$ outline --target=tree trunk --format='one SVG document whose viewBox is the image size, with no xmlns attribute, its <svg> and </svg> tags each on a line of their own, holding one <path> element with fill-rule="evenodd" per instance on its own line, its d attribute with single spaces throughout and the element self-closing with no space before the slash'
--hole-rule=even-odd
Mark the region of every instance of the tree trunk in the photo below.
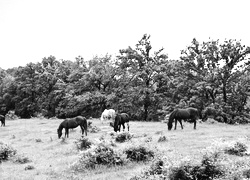
<svg viewBox="0 0 250 180">
<path fill-rule="evenodd" d="M 227 100 L 227 96 L 226 89 L 226 85 L 227 84 L 223 83 L 223 99 L 226 104 Z"/>
</svg>

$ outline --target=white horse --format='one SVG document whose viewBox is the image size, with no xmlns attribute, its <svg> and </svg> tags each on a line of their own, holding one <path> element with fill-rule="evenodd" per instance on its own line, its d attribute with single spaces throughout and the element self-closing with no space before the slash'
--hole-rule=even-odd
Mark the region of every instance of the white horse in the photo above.
<svg viewBox="0 0 250 180">
<path fill-rule="evenodd" d="M 103 121 L 109 119 L 110 119 L 114 122 L 116 114 L 115 110 L 113 109 L 105 109 L 102 114 L 100 120 L 101 118 L 102 125 L 103 123 Z"/>
</svg>

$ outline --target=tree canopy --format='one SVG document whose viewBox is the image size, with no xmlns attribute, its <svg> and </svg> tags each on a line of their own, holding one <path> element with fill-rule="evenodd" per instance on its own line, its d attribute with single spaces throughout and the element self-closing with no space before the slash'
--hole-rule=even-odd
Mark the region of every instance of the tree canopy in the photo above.
<svg viewBox="0 0 250 180">
<path fill-rule="evenodd" d="M 248 100 L 250 93 L 250 63 L 249 59 L 250 47 L 244 45 L 239 41 L 230 39 L 222 41 L 209 39 L 211 40 L 201 43 L 195 39 L 191 41 L 190 45 L 181 51 L 180 59 L 169 59 L 163 48 L 154 51 L 150 39 L 150 35 L 145 34 L 134 47 L 130 46 L 119 51 L 119 55 L 115 57 L 108 54 L 100 57 L 96 56 L 89 60 L 85 60 L 80 56 L 76 57 L 75 61 L 65 60 L 59 60 L 52 56 L 43 58 L 41 62 L 37 63 L 30 63 L 23 67 L 14 68 L 6 70 L 0 69 L 0 113 L 5 114 L 10 110 L 14 110 L 16 114 L 22 118 L 28 118 L 41 114 L 46 117 L 54 117 L 63 118 L 81 115 L 88 117 L 99 117 L 103 110 L 107 108 L 112 108 L 119 112 L 127 112 L 134 120 L 153 121 L 157 121 L 177 107 L 182 108 L 190 106 L 198 108 L 202 117 L 202 111 L 208 107 L 213 107 L 218 109 L 225 114 L 223 121 L 230 123 L 239 117 L 245 118 L 246 112 L 249 112 Z"/>
</svg>

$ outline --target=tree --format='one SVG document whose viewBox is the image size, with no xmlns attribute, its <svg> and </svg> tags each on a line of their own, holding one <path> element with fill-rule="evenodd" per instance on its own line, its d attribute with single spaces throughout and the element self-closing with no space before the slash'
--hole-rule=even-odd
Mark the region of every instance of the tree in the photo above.
<svg viewBox="0 0 250 180">
<path fill-rule="evenodd" d="M 234 108 L 232 108 L 232 102 L 228 102 L 228 100 L 232 101 L 233 90 L 236 82 L 240 82 L 242 76 L 246 70 L 246 63 L 250 61 L 247 58 L 247 56 L 250 52 L 250 48 L 243 45 L 238 41 L 234 40 L 226 40 L 221 44 L 218 39 L 217 41 L 212 40 L 205 42 L 201 44 L 195 39 L 193 39 L 192 43 L 187 49 L 182 51 L 181 59 L 185 64 L 186 76 L 189 77 L 189 80 L 195 81 L 193 91 L 202 93 L 203 99 L 206 100 L 207 106 L 211 103 L 219 103 L 222 107 L 230 106 L 232 111 L 234 111 Z M 240 94 L 244 97 L 246 95 Z"/>
<path fill-rule="evenodd" d="M 137 111 L 141 109 L 143 114 L 143 120 L 146 121 L 150 114 L 155 114 L 157 109 L 157 105 L 155 106 L 156 99 L 157 79 L 158 75 L 162 73 L 162 69 L 164 68 L 167 63 L 167 55 L 162 53 L 163 52 L 163 48 L 151 54 L 152 47 L 150 41 L 149 42 L 150 36 L 145 34 L 140 41 L 136 45 L 135 49 L 129 47 L 126 49 L 121 49 L 118 57 L 117 64 L 121 72 L 119 76 L 119 81 L 122 82 L 121 86 L 123 87 L 119 88 L 125 90 L 130 93 L 125 95 L 128 97 L 123 97 L 131 100 L 129 101 L 136 107 Z"/>
</svg>

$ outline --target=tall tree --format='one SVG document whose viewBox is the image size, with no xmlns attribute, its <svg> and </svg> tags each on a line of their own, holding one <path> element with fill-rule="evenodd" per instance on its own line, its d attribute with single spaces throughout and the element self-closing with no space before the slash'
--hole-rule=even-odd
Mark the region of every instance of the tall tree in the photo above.
<svg viewBox="0 0 250 180">
<path fill-rule="evenodd" d="M 160 74 L 167 63 L 168 56 L 163 53 L 163 48 L 151 54 L 152 46 L 150 40 L 150 35 L 145 34 L 135 47 L 135 49 L 129 47 L 126 49 L 121 49 L 118 58 L 118 65 L 122 73 L 120 77 L 120 82 L 122 80 L 124 84 L 123 89 L 127 87 L 130 94 L 126 94 L 131 97 L 129 98 L 135 101 L 131 104 L 136 104 L 137 109 L 143 109 L 143 120 L 147 120 L 150 112 L 155 112 L 157 107 L 153 106 L 153 102 L 155 101 L 155 93 L 157 88 L 157 84 L 156 77 Z"/>
</svg>

